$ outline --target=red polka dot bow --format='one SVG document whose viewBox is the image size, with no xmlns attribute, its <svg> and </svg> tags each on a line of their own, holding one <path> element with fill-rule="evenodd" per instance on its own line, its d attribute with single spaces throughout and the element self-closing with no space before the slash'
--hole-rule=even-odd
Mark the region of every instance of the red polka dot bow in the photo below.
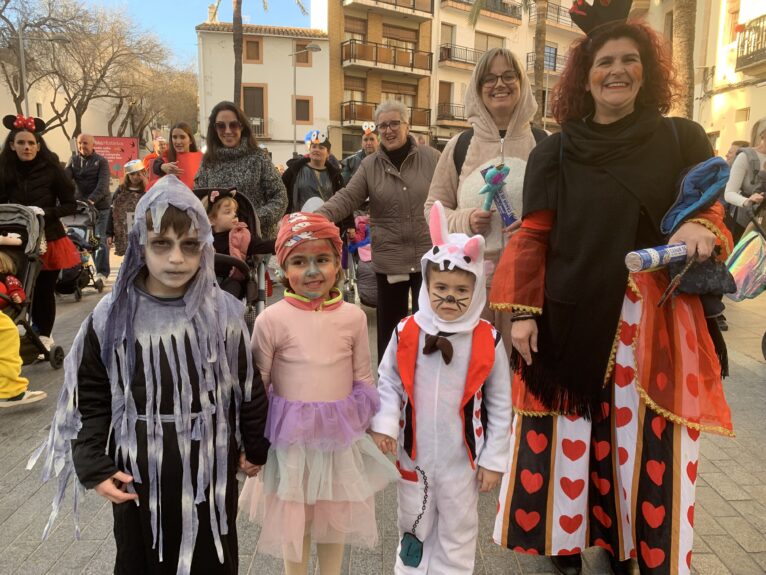
<svg viewBox="0 0 766 575">
<path fill-rule="evenodd" d="M 23 114 L 18 114 L 13 124 L 14 128 L 19 129 L 25 129 L 34 132 L 36 127 L 35 124 L 35 118 L 31 116 L 25 118 Z"/>
</svg>

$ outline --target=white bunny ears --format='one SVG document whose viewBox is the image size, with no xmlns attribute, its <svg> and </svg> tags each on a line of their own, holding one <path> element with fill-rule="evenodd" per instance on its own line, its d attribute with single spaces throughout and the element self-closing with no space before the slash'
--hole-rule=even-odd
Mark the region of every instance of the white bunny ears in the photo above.
<svg viewBox="0 0 766 575">
<path fill-rule="evenodd" d="M 457 267 L 478 275 L 477 270 L 483 268 L 483 259 L 485 247 L 484 237 L 480 235 L 469 237 L 464 234 L 449 234 L 446 215 L 443 205 L 437 200 L 432 206 L 429 219 L 429 227 L 431 239 L 434 247 L 426 256 L 430 260 L 440 264 L 441 269 L 447 270 Z"/>
</svg>

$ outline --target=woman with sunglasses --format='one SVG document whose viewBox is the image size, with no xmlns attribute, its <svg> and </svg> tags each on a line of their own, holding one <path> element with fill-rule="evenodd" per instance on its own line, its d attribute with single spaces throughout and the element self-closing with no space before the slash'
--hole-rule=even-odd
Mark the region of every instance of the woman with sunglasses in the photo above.
<svg viewBox="0 0 766 575">
<path fill-rule="evenodd" d="M 340 222 L 362 206 L 369 196 L 370 225 L 372 232 L 372 264 L 377 280 L 377 345 L 379 362 L 398 322 L 409 314 L 409 302 L 410 296 L 415 313 L 422 277 L 420 260 L 422 255 L 432 247 L 423 208 L 439 157 L 439 152 L 429 146 L 419 146 L 409 132 L 409 110 L 399 101 L 385 101 L 374 111 L 374 118 L 380 141 L 379 150 L 365 158 L 345 188 L 338 191 L 317 211 L 332 221 Z"/>
<path fill-rule="evenodd" d="M 496 264 L 506 243 L 510 225 L 504 222 L 494 205 L 488 210 L 484 208 L 485 194 L 480 193 L 486 184 L 484 176 L 488 169 L 501 163 L 511 167 L 502 189 L 518 217 L 521 213 L 521 192 L 526 161 L 537 140 L 547 135 L 541 130 L 532 130 L 530 124 L 537 107 L 528 79 L 512 52 L 504 48 L 494 48 L 484 53 L 474 70 L 465 98 L 466 113 L 472 128 L 454 137 L 447 143 L 436 170 L 425 206 L 427 218 L 434 202 L 440 200 L 445 209 L 450 232 L 484 236 L 486 244 L 485 258 Z M 501 332 L 507 351 L 511 352 L 510 321 L 507 315 L 491 311 L 488 304 L 482 316 L 491 321 Z M 487 278 L 487 290 L 491 285 L 491 272 Z"/>
<path fill-rule="evenodd" d="M 287 206 L 287 193 L 281 178 L 268 155 L 259 148 L 249 122 L 240 108 L 232 102 L 222 101 L 215 106 L 210 114 L 206 137 L 207 149 L 203 156 L 202 163 L 194 181 L 195 188 L 225 188 L 236 187 L 237 191 L 247 197 L 252 204 L 260 221 L 262 237 L 266 239 L 274 239 L 276 235 L 276 224 L 284 214 Z"/>
</svg>

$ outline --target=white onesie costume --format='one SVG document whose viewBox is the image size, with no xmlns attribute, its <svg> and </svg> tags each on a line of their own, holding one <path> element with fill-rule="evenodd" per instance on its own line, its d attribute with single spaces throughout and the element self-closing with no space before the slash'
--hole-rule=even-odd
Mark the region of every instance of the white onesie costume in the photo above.
<svg viewBox="0 0 766 575">
<path fill-rule="evenodd" d="M 484 243 L 482 236 L 470 238 L 464 234 L 447 234 L 442 205 L 437 202 L 431 212 L 431 235 L 435 247 L 422 258 L 423 276 L 427 278 L 427 265 L 433 261 L 443 269 L 460 268 L 477 276 L 473 300 L 464 315 L 453 321 L 443 321 L 432 311 L 426 280 L 422 285 L 419 297 L 419 312 L 401 321 L 393 335 L 379 367 L 380 412 L 372 419 L 371 430 L 398 438 L 398 465 L 402 477 L 398 481 L 398 523 L 400 539 L 405 532 L 411 532 L 424 503 L 423 471 L 429 488 L 426 508 L 415 530 L 415 536 L 423 542 L 423 557 L 418 567 L 405 567 L 397 553 L 396 574 L 469 575 L 473 573 L 478 526 L 478 466 L 501 473 L 508 471 L 510 452 L 510 427 L 512 412 L 508 358 L 499 335 L 489 323 L 479 318 L 486 298 L 483 255 Z M 453 346 L 452 361 L 448 365 L 438 350 L 427 355 L 422 352 L 427 334 L 445 336 Z"/>
</svg>

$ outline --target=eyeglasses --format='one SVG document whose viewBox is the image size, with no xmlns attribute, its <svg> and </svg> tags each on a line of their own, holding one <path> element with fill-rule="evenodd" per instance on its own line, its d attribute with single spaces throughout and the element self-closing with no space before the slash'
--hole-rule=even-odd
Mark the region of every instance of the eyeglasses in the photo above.
<svg viewBox="0 0 766 575">
<path fill-rule="evenodd" d="M 380 134 L 390 128 L 393 131 L 397 131 L 401 125 L 407 123 L 400 120 L 392 120 L 392 121 L 381 123 L 376 125 L 376 129 Z"/>
<path fill-rule="evenodd" d="M 242 128 L 242 124 L 238 121 L 231 121 L 227 123 L 225 122 L 215 122 L 215 127 L 218 132 L 225 132 L 228 126 L 229 131 L 233 131 L 232 132 L 240 130 Z"/>
<path fill-rule="evenodd" d="M 504 84 L 511 84 L 519 80 L 518 74 L 514 71 L 508 71 L 505 72 L 499 76 L 491 73 L 484 76 L 481 81 L 482 86 L 487 87 L 492 87 L 496 85 L 498 79 L 501 79 Z"/>
</svg>

